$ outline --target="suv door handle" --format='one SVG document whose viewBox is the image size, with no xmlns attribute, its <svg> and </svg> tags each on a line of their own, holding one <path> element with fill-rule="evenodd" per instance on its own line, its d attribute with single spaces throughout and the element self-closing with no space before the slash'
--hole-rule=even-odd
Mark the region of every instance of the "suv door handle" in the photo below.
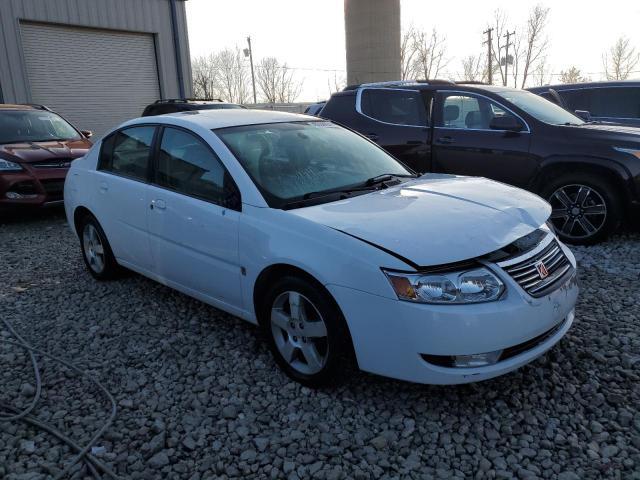
<svg viewBox="0 0 640 480">
<path fill-rule="evenodd" d="M 440 143 L 445 144 L 449 144 L 454 143 L 454 141 L 453 137 L 449 136 L 442 136 L 444 137 L 440 137 L 436 140 Z"/>
<path fill-rule="evenodd" d="M 99 186 L 99 190 L 103 193 L 107 192 L 109 187 L 107 183 L 103 181 L 104 182 L 100 182 Z"/>
<path fill-rule="evenodd" d="M 166 208 L 166 204 L 163 200 L 157 199 L 159 200 L 152 200 L 150 205 L 150 209 L 152 209 L 156 208 L 160 210 L 165 210 Z"/>
<path fill-rule="evenodd" d="M 365 135 L 367 138 L 375 142 L 376 141 L 380 138 L 379 137 L 377 134 L 373 133 L 369 133 Z"/>
</svg>

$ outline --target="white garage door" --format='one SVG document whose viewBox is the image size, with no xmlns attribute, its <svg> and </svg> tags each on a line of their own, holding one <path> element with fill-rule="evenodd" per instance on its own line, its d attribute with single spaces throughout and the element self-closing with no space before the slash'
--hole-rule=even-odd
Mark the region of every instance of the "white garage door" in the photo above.
<svg viewBox="0 0 640 480">
<path fill-rule="evenodd" d="M 154 41 L 151 34 L 133 33 L 39 24 L 21 23 L 23 48 L 33 103 L 44 104 L 64 116 L 78 128 L 92 130 L 98 137 L 127 119 L 140 116 L 145 106 L 160 98 Z"/>
</svg>

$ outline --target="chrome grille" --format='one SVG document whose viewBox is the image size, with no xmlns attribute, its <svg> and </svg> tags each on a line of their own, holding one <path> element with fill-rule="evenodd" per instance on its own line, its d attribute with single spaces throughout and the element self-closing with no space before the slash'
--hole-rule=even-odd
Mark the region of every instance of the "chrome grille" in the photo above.
<svg viewBox="0 0 640 480">
<path fill-rule="evenodd" d="M 31 163 L 32 168 L 69 168 L 73 159 L 71 158 L 57 158 L 55 159 L 51 159 L 44 161 L 42 161 Z"/>
<path fill-rule="evenodd" d="M 558 244 L 556 240 L 552 240 L 551 243 L 540 252 L 535 255 L 515 264 L 502 267 L 521 287 L 531 295 L 535 297 L 543 296 L 559 286 L 558 281 L 574 268 Z M 548 272 L 545 277 L 541 272 L 541 270 Z"/>
</svg>

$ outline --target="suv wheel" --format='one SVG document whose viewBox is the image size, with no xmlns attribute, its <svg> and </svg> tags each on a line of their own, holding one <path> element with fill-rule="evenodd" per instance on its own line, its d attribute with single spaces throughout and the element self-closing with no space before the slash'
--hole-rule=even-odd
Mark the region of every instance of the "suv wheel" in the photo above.
<svg viewBox="0 0 640 480">
<path fill-rule="evenodd" d="M 588 174 L 578 174 L 574 175 L 563 175 L 552 181 L 544 188 L 542 194 L 552 206 L 552 211 L 550 219 L 554 226 L 558 235 L 563 242 L 574 244 L 593 244 L 603 240 L 618 227 L 621 217 L 620 201 L 610 183 L 594 175 Z"/>
<path fill-rule="evenodd" d="M 261 315 L 261 325 L 277 364 L 292 379 L 307 386 L 316 387 L 336 382 L 345 363 L 341 362 L 348 350 L 346 346 L 349 338 L 343 316 L 333 300 L 327 292 L 305 279 L 291 276 L 286 276 L 277 281 L 269 291 L 264 300 Z"/>
<path fill-rule="evenodd" d="M 80 235 L 81 247 L 85 264 L 91 275 L 98 280 L 105 280 L 114 278 L 118 271 L 118 266 L 109 244 L 103 230 L 97 221 L 93 216 L 87 215 L 80 224 Z"/>
</svg>

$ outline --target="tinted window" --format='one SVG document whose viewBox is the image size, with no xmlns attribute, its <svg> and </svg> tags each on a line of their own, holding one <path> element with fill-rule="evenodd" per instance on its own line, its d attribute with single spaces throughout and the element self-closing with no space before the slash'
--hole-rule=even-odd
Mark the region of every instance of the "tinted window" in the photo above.
<svg viewBox="0 0 640 480">
<path fill-rule="evenodd" d="M 445 94 L 442 104 L 443 106 L 441 126 L 449 128 L 468 129 L 482 129 L 489 130 L 491 121 L 495 117 L 512 116 L 507 112 L 498 104 L 483 97 L 478 97 L 456 93 L 454 94 Z"/>
<path fill-rule="evenodd" d="M 261 191 L 269 205 L 275 208 L 282 208 L 287 202 L 301 200 L 306 194 L 361 184 L 368 179 L 384 174 L 410 175 L 409 171 L 385 151 L 354 133 L 327 121 L 296 122 L 254 125 L 220 129 L 215 132 L 230 149 Z"/>
<path fill-rule="evenodd" d="M 627 118 L 640 118 L 640 88 L 622 87 L 612 88 L 595 88 L 590 91 L 591 102 L 590 103 L 590 112 L 593 116 L 602 117 Z"/>
<path fill-rule="evenodd" d="M 590 91 L 585 89 L 583 90 L 575 90 L 559 91 L 558 93 L 562 98 L 566 105 L 568 110 L 572 111 L 579 110 L 585 110 L 590 111 L 590 100 L 589 102 Z"/>
<path fill-rule="evenodd" d="M 159 185 L 187 195 L 196 197 L 222 205 L 228 196 L 225 192 L 225 185 L 227 190 L 236 188 L 218 158 L 206 144 L 195 136 L 185 131 L 172 128 L 165 128 L 161 142 L 157 165 L 155 182 Z"/>
<path fill-rule="evenodd" d="M 100 157 L 99 169 L 111 171 L 116 174 L 139 180 L 146 180 L 148 176 L 148 163 L 155 127 L 146 126 L 144 127 L 132 127 L 121 130 L 111 135 L 103 141 Z"/>
<path fill-rule="evenodd" d="M 426 111 L 423 99 L 418 91 L 379 89 L 364 89 L 361 95 L 361 110 L 364 114 L 377 120 L 393 124 L 419 126 L 426 126 Z"/>
<path fill-rule="evenodd" d="M 343 119 L 348 118 L 353 114 L 355 107 L 355 94 L 351 92 L 347 94 L 334 94 L 323 108 L 321 114 L 322 117 L 339 121 Z"/>
</svg>

